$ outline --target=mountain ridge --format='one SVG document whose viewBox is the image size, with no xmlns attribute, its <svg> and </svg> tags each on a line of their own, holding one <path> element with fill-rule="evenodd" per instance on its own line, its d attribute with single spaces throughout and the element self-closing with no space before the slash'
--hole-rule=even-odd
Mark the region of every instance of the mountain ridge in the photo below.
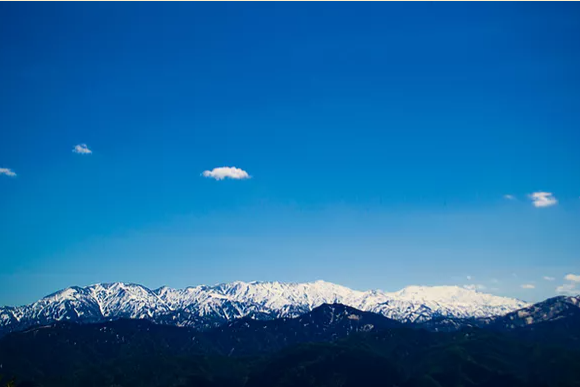
<svg viewBox="0 0 580 387">
<path fill-rule="evenodd" d="M 123 318 L 149 319 L 157 323 L 206 329 L 218 326 L 226 322 L 243 317 L 265 320 L 298 316 L 308 312 L 321 305 L 338 303 L 364 311 L 377 313 L 394 320 L 414 323 L 427 321 L 437 317 L 465 318 L 470 317 L 487 317 L 506 314 L 530 305 L 520 300 L 496 296 L 456 286 L 411 286 L 395 292 L 385 292 L 378 290 L 361 291 L 319 280 L 314 282 L 302 283 L 264 282 L 257 281 L 249 282 L 238 281 L 210 286 L 202 285 L 176 289 L 165 286 L 152 290 L 140 284 L 116 282 L 95 284 L 84 287 L 72 286 L 53 293 L 29 305 L 0 308 L 0 334 L 23 329 L 29 326 L 48 324 L 55 321 L 95 322 Z"/>
<path fill-rule="evenodd" d="M 580 319 L 580 296 L 556 296 L 508 313 L 503 315 L 475 318 L 435 318 L 421 324 L 423 328 L 435 331 L 453 331 L 467 327 L 478 328 L 483 328 L 502 331 L 510 330 L 520 328 L 526 328 L 560 320 Z"/>
</svg>

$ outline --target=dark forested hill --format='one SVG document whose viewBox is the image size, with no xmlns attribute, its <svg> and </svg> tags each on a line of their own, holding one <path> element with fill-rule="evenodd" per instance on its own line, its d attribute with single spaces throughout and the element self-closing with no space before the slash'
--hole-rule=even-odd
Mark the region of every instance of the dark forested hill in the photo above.
<svg viewBox="0 0 580 387">
<path fill-rule="evenodd" d="M 507 332 L 472 328 L 449 332 L 436 332 L 408 327 L 387 318 L 340 305 L 324 305 L 299 318 L 262 321 L 244 319 L 233 322 L 208 332 L 199 332 L 193 329 L 159 325 L 139 320 L 122 320 L 96 324 L 60 323 L 8 335 L 0 340 L 0 373 L 6 378 L 14 378 L 17 386 L 67 387 L 72 386 L 118 387 L 229 386 L 263 387 L 292 386 L 397 386 L 401 387 L 434 386 L 580 386 L 580 353 L 565 347 L 566 339 L 577 340 L 578 321 L 574 315 Z"/>
</svg>

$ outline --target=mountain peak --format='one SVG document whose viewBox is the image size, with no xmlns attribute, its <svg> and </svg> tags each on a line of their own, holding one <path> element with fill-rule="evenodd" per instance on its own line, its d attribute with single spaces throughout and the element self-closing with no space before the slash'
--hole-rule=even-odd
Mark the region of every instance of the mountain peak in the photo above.
<svg viewBox="0 0 580 387">
<path fill-rule="evenodd" d="M 210 286 L 203 285 L 181 289 L 173 289 L 166 286 L 153 290 L 137 284 L 119 282 L 96 284 L 85 287 L 71 287 L 52 294 L 30 305 L 12 308 L 0 308 L 0 333 L 25 328 L 32 325 L 45 324 L 63 320 L 85 322 L 124 318 L 146 319 L 166 324 L 195 327 L 203 329 L 216 326 L 235 319 L 245 317 L 262 320 L 300 316 L 322 305 L 342 304 L 366 312 L 373 312 L 398 321 L 421 322 L 440 316 L 459 318 L 503 315 L 529 305 L 521 301 L 482 293 L 454 286 L 410 286 L 393 293 L 378 291 L 359 291 L 321 280 L 306 283 L 252 282 L 237 281 Z"/>
<path fill-rule="evenodd" d="M 498 305 L 503 305 L 507 303 L 521 307 L 527 305 L 524 301 L 511 298 L 497 296 L 481 292 L 477 290 L 464 288 L 457 286 L 409 286 L 394 293 L 398 297 L 405 299 L 418 301 L 447 302 L 471 304 L 475 303 L 479 304 Z"/>
</svg>

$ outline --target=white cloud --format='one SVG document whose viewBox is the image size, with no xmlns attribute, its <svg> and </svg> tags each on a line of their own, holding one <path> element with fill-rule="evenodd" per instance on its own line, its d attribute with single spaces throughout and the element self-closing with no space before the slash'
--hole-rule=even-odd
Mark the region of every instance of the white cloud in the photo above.
<svg viewBox="0 0 580 387">
<path fill-rule="evenodd" d="M 547 281 L 554 281 L 555 279 L 554 277 L 546 276 L 544 276 L 543 279 Z"/>
<path fill-rule="evenodd" d="M 208 170 L 204 171 L 202 175 L 205 177 L 212 178 L 216 180 L 222 180 L 226 178 L 235 179 L 249 179 L 250 175 L 245 171 L 239 168 L 233 167 L 219 167 L 212 170 Z"/>
<path fill-rule="evenodd" d="M 464 285 L 463 288 L 470 290 L 476 291 L 477 290 L 485 290 L 486 288 L 487 287 L 481 284 L 470 284 L 468 285 Z"/>
<path fill-rule="evenodd" d="M 76 144 L 73 149 L 73 153 L 82 154 L 91 154 L 92 152 L 87 146 L 86 144 Z"/>
<path fill-rule="evenodd" d="M 580 275 L 571 274 L 567 274 L 564 278 L 566 280 L 570 283 L 566 283 L 556 288 L 556 292 L 562 294 L 571 295 L 580 294 L 580 289 L 577 288 L 577 286 L 580 282 Z"/>
<path fill-rule="evenodd" d="M 467 280 L 471 280 L 474 278 L 470 275 L 468 275 L 466 276 Z"/>
<path fill-rule="evenodd" d="M 521 287 L 523 289 L 535 289 L 535 285 L 531 284 L 522 284 Z"/>
<path fill-rule="evenodd" d="M 569 284 L 564 284 L 556 288 L 556 292 L 560 294 L 573 295 L 580 293 L 580 291 L 577 290 L 575 286 L 577 284 L 573 283 L 567 283 Z"/>
<path fill-rule="evenodd" d="M 515 197 L 513 195 L 507 194 L 503 196 L 505 197 L 503 198 L 510 200 L 515 200 Z"/>
<path fill-rule="evenodd" d="M 571 274 L 567 274 L 564 278 L 565 280 L 575 282 L 580 282 L 580 275 Z"/>
<path fill-rule="evenodd" d="M 0 168 L 0 175 L 4 175 L 12 177 L 16 177 L 18 175 L 10 169 L 8 168 Z"/>
<path fill-rule="evenodd" d="M 552 193 L 544 192 L 536 192 L 529 195 L 530 199 L 532 200 L 532 204 L 536 207 L 540 208 L 541 207 L 548 207 L 557 204 L 557 200 L 556 199 L 553 195 Z"/>
</svg>

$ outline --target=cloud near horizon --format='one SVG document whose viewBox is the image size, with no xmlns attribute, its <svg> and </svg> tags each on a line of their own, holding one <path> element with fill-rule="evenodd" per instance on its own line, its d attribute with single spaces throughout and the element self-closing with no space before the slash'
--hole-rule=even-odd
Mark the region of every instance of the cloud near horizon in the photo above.
<svg viewBox="0 0 580 387">
<path fill-rule="evenodd" d="M 580 282 L 580 275 L 571 274 L 567 274 L 564 278 L 565 280 L 575 282 Z"/>
<path fill-rule="evenodd" d="M 546 276 L 544 276 L 543 279 L 547 281 L 554 281 L 555 279 L 554 277 Z"/>
<path fill-rule="evenodd" d="M 529 196 L 532 201 L 532 203 L 535 207 L 539 208 L 552 206 L 556 204 L 557 204 L 557 200 L 552 193 L 546 192 L 535 192 L 529 195 Z"/>
<path fill-rule="evenodd" d="M 82 154 L 91 154 L 92 152 L 88 147 L 86 144 L 76 144 L 73 149 L 73 153 Z"/>
<path fill-rule="evenodd" d="M 556 292 L 561 294 L 570 295 L 580 294 L 580 289 L 577 288 L 577 286 L 580 282 L 580 275 L 573 274 L 569 273 L 563 279 L 570 282 L 561 285 L 556 288 Z"/>
<path fill-rule="evenodd" d="M 463 288 L 470 290 L 476 291 L 479 290 L 485 290 L 486 288 L 487 287 L 481 284 L 470 284 L 468 285 L 464 285 Z"/>
<path fill-rule="evenodd" d="M 564 284 L 556 288 L 556 292 L 560 294 L 569 295 L 573 295 L 579 293 L 576 289 L 575 284 L 573 283 L 567 283 L 569 284 Z"/>
<path fill-rule="evenodd" d="M 4 175 L 12 177 L 16 177 L 18 175 L 9 168 L 0 168 L 0 175 Z"/>
<path fill-rule="evenodd" d="M 523 289 L 535 289 L 535 285 L 531 284 L 522 284 L 521 287 Z"/>
<path fill-rule="evenodd" d="M 245 171 L 239 168 L 233 167 L 219 167 L 212 170 L 207 170 L 202 173 L 203 177 L 212 178 L 216 180 L 223 180 L 227 178 L 232 179 L 238 180 L 245 179 L 249 179 L 250 175 Z"/>
</svg>

